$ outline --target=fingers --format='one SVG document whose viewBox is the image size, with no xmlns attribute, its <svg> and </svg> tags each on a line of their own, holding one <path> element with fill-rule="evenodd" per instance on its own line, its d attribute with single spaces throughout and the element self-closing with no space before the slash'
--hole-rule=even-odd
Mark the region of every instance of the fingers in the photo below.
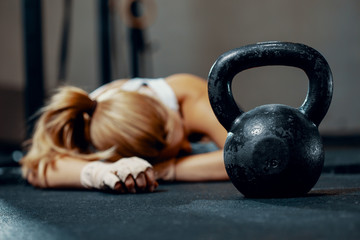
<svg viewBox="0 0 360 240">
<path fill-rule="evenodd" d="M 116 184 L 119 182 L 119 179 L 115 174 L 111 173 L 107 173 L 103 178 L 103 184 L 109 188 L 111 189 L 115 189 Z M 104 186 L 100 186 L 98 187 L 102 187 Z"/>
<path fill-rule="evenodd" d="M 141 172 L 137 177 L 135 180 L 136 184 L 136 187 L 138 191 L 143 192 L 146 190 L 147 185 L 146 176 L 145 178 L 145 173 L 143 172 Z"/>
<path fill-rule="evenodd" d="M 147 184 L 147 191 L 152 192 L 158 187 L 158 183 L 156 181 L 154 170 L 152 168 L 148 168 L 145 172 L 145 176 Z"/>
<path fill-rule="evenodd" d="M 26 175 L 26 179 L 28 182 L 29 183 L 35 187 L 41 188 L 45 188 L 46 186 L 45 181 L 40 179 L 37 174 L 36 172 L 29 170 Z"/>
<path fill-rule="evenodd" d="M 116 191 L 122 193 L 127 193 L 125 192 L 131 193 L 152 192 L 158 187 L 158 184 L 155 179 L 155 175 L 153 170 L 152 168 L 148 168 L 145 172 L 142 172 L 134 179 L 132 175 L 129 175 L 124 182 L 119 181 L 115 184 L 114 189 Z"/>
<path fill-rule="evenodd" d="M 34 186 L 38 185 L 37 184 L 36 178 L 35 174 L 31 171 L 30 170 L 27 174 L 26 178 L 28 182 L 29 183 Z"/>
<path fill-rule="evenodd" d="M 114 187 L 114 190 L 120 193 L 125 193 L 126 192 L 125 188 L 124 188 L 122 183 L 121 182 L 117 182 Z"/>
<path fill-rule="evenodd" d="M 152 167 L 148 162 L 143 159 L 135 157 L 130 157 L 132 158 L 123 158 L 120 160 L 116 162 L 111 165 L 112 169 L 112 170 L 116 170 L 116 174 L 120 179 L 121 181 L 125 182 L 125 181 L 129 174 L 130 174 L 135 177 L 137 177 L 141 172 L 145 172 L 147 168 L 151 168 Z"/>
<path fill-rule="evenodd" d="M 132 176 L 133 175 L 129 175 L 126 179 L 124 183 L 124 184 L 126 188 L 129 193 L 136 193 L 135 184 L 135 182 Z"/>
</svg>

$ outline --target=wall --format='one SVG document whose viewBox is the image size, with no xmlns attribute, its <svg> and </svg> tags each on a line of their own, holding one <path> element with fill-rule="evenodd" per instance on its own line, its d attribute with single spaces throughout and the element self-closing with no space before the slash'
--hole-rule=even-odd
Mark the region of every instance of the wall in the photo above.
<svg viewBox="0 0 360 240">
<path fill-rule="evenodd" d="M 23 102 L 22 94 L 21 90 L 24 86 L 23 81 L 24 76 L 22 66 L 22 58 L 23 50 L 22 45 L 20 1 L 4 0 L 6 1 L 0 1 L 0 57 L 0 142 L 5 142 L 16 143 L 23 139 L 25 132 L 25 126 Z"/>
<path fill-rule="evenodd" d="M 160 75 L 166 75 L 173 72 L 184 71 L 193 73 L 206 77 L 211 65 L 220 54 L 226 51 L 244 45 L 264 41 L 274 40 L 298 42 L 308 44 L 322 53 L 328 61 L 332 69 L 334 80 L 334 94 L 332 104 L 327 115 L 320 128 L 322 132 L 329 134 L 347 134 L 360 133 L 360 108 L 358 99 L 360 86 L 359 76 L 360 52 L 360 28 L 356 26 L 360 19 L 360 2 L 351 0 L 339 1 L 329 1 L 325 0 L 317 1 L 288 1 L 284 0 L 268 1 L 240 1 L 236 0 L 218 1 L 214 0 L 200 1 L 176 1 L 158 0 L 158 20 L 151 29 L 152 39 L 160 44 L 160 49 L 154 54 L 155 74 Z M 305 74 L 301 71 L 293 69 L 277 68 L 267 68 L 242 73 L 234 83 L 236 97 L 240 105 L 247 110 L 259 104 L 275 102 L 297 106 L 301 105 L 306 93 L 307 83 Z"/>
<path fill-rule="evenodd" d="M 357 25 L 360 21 L 360 3 L 355 0 L 342 0 L 294 1 L 278 0 L 272 1 L 228 0 L 224 1 L 212 0 L 156 0 L 157 11 L 156 20 L 146 31 L 147 40 L 151 47 L 151 70 L 149 76 L 164 76 L 179 72 L 189 72 L 206 78 L 212 64 L 220 54 L 233 48 L 257 42 L 273 40 L 299 42 L 307 44 L 321 52 L 329 62 L 334 76 L 334 95 L 332 105 L 320 128 L 322 134 L 360 134 L 360 104 L 357 100 L 360 87 L 359 75 L 360 51 L 360 29 Z M 21 0 L 1 0 L 0 8 L 0 91 L 10 93 L 0 95 L 0 141 L 18 141 L 23 138 L 22 91 L 24 85 L 22 47 Z M 266 67 L 247 71 L 239 74 L 234 81 L 233 90 L 239 105 L 246 110 L 265 103 L 284 103 L 293 106 L 300 106 L 307 91 L 307 82 L 305 74 L 297 69 L 281 67 Z M 75 0 L 74 2 L 68 71 L 68 83 L 92 90 L 99 85 L 96 13 L 96 0 Z M 46 87 L 48 94 L 56 87 L 61 20 L 62 16 L 62 1 L 43 0 L 45 69 Z M 127 33 L 119 12 L 119 2 L 114 2 L 115 6 L 116 30 L 115 34 L 116 44 L 114 78 L 127 77 L 129 73 L 128 68 Z"/>
</svg>

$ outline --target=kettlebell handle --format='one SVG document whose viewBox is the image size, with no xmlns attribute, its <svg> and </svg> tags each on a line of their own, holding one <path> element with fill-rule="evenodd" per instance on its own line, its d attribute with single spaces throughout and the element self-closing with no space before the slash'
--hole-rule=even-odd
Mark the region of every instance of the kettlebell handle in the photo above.
<svg viewBox="0 0 360 240">
<path fill-rule="evenodd" d="M 210 103 L 216 116 L 221 124 L 229 131 L 235 119 L 243 113 L 234 100 L 231 87 L 232 81 L 236 74 L 247 69 L 264 66 L 275 65 L 293 66 L 302 69 L 306 74 L 309 80 L 309 87 L 304 103 L 297 109 L 301 112 L 311 121 L 318 126 L 326 114 L 330 105 L 332 97 L 333 87 L 332 73 L 328 64 L 324 57 L 316 50 L 303 44 L 286 42 L 265 42 L 245 46 L 231 50 L 221 55 L 216 61 L 210 71 L 208 78 L 208 90 Z"/>
</svg>

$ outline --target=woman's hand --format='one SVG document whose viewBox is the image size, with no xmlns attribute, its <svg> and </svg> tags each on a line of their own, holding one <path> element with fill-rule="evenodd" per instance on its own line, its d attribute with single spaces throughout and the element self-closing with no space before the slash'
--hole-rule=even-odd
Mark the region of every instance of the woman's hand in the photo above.
<svg viewBox="0 0 360 240">
<path fill-rule="evenodd" d="M 122 193 L 151 192 L 155 190 L 158 185 L 155 179 L 154 172 L 151 165 L 146 161 L 137 157 L 133 157 L 129 158 L 123 158 L 113 163 L 105 163 L 100 161 L 92 162 L 84 166 L 81 172 L 81 184 L 87 188 L 94 188 L 104 190 L 113 190 Z"/>
<path fill-rule="evenodd" d="M 37 171 L 34 171 L 30 169 L 25 168 L 27 167 L 22 167 L 22 177 L 26 179 L 28 183 L 36 187 L 40 188 L 44 188 L 48 187 L 46 185 L 45 177 L 39 178 L 38 175 Z"/>
<path fill-rule="evenodd" d="M 118 192 L 123 193 L 130 192 L 128 193 L 145 192 L 152 192 L 158 187 L 158 183 L 156 182 L 154 174 L 154 170 L 152 168 L 148 168 L 145 172 L 141 172 L 135 179 L 132 175 L 130 175 L 126 178 L 125 182 L 117 182 L 114 187 L 114 190 Z"/>
<path fill-rule="evenodd" d="M 167 161 L 162 162 L 154 165 L 155 178 L 156 180 L 169 181 L 175 181 L 176 179 L 175 169 L 176 159 L 174 158 Z"/>
</svg>

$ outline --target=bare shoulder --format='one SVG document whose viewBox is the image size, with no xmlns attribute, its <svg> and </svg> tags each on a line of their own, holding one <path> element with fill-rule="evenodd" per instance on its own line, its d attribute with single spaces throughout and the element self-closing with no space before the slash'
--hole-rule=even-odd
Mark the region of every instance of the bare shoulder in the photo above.
<svg viewBox="0 0 360 240">
<path fill-rule="evenodd" d="M 189 133 L 199 133 L 210 137 L 219 147 L 223 147 L 227 133 L 217 120 L 213 112 L 208 98 L 207 83 L 205 79 L 189 74 L 177 74 L 169 77 L 167 80 L 169 84 L 174 90 L 179 99 L 181 111 L 184 123 Z"/>
<path fill-rule="evenodd" d="M 195 75 L 182 73 L 184 74 L 175 74 L 170 76 L 166 78 L 166 80 L 175 93 L 180 102 L 186 99 L 192 98 L 196 98 L 202 95 L 207 94 L 207 81 L 204 79 Z"/>
</svg>

